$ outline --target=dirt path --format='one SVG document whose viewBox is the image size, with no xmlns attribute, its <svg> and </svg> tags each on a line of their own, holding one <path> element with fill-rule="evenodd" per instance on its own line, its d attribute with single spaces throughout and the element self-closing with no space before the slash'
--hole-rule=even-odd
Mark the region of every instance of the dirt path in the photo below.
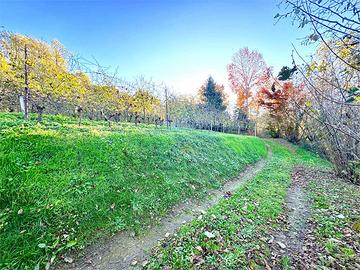
<svg viewBox="0 0 360 270">
<path fill-rule="evenodd" d="M 301 171 L 297 169 L 293 175 L 293 181 L 291 186 L 288 192 L 287 202 L 287 206 L 290 211 L 289 213 L 288 220 L 290 227 L 287 240 L 289 248 L 294 252 L 301 252 L 304 241 L 304 236 L 306 228 L 306 224 L 310 213 L 310 207 L 309 202 L 303 189 L 301 179 Z"/>
<path fill-rule="evenodd" d="M 293 144 L 286 140 L 281 138 L 276 138 L 278 139 L 270 139 L 270 140 L 278 143 L 282 145 L 288 149 L 291 153 L 296 153 L 296 151 Z"/>
<path fill-rule="evenodd" d="M 306 170 L 302 167 L 298 167 L 294 169 L 292 176 L 292 181 L 287 193 L 285 204 L 285 213 L 280 218 L 283 227 L 274 234 L 274 239 L 272 244 L 273 264 L 274 269 L 278 269 L 278 266 L 285 263 L 280 261 L 286 256 L 291 260 L 292 269 L 304 269 L 310 265 L 306 260 L 308 248 L 308 237 L 311 230 L 309 223 L 309 219 L 311 212 L 310 202 L 305 191 L 305 189 L 308 179 Z M 290 152 L 295 153 L 295 149 L 292 144 L 285 140 L 281 139 L 276 139 L 277 142 L 288 148 Z"/>
<path fill-rule="evenodd" d="M 140 267 L 144 262 L 149 251 L 156 245 L 158 241 L 176 232 L 182 224 L 190 221 L 198 216 L 210 207 L 218 203 L 221 198 L 225 196 L 227 192 L 233 192 L 242 184 L 246 181 L 254 177 L 265 166 L 266 160 L 261 160 L 254 165 L 246 168 L 239 176 L 225 184 L 222 189 L 213 191 L 209 193 L 209 198 L 203 201 L 190 200 L 177 206 L 170 212 L 168 216 L 162 219 L 158 225 L 147 230 L 142 234 L 138 236 L 131 235 L 131 233 L 127 232 L 120 233 L 112 238 L 109 242 L 101 245 L 95 245 L 89 248 L 85 256 L 71 264 L 67 265 L 63 265 L 57 269 L 78 270 L 87 270 L 91 269 L 102 270 L 111 270 L 128 269 L 132 267 Z M 271 149 L 269 146 L 268 151 L 268 158 L 271 158 Z"/>
<path fill-rule="evenodd" d="M 302 265 L 301 258 L 305 257 L 306 248 L 305 237 L 308 232 L 309 227 L 308 225 L 308 221 L 310 214 L 310 203 L 306 195 L 304 188 L 306 183 L 304 180 L 304 169 L 300 167 L 295 169 L 292 175 L 292 182 L 289 188 L 285 204 L 285 215 L 283 218 L 285 229 L 283 228 L 275 234 L 274 244 L 272 245 L 274 257 L 274 265 L 279 265 L 279 261 L 283 256 L 288 256 L 291 261 L 291 264 L 296 266 Z M 301 268 L 294 268 L 296 269 L 302 269 Z"/>
</svg>

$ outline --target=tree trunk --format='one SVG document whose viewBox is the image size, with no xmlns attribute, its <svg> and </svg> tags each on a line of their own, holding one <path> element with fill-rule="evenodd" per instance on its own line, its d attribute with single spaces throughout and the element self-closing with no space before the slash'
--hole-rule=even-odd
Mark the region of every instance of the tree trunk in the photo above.
<svg viewBox="0 0 360 270">
<path fill-rule="evenodd" d="M 42 122 L 42 118 L 43 112 L 45 108 L 44 106 L 36 105 L 36 109 L 38 114 L 37 120 L 38 122 Z"/>
<path fill-rule="evenodd" d="M 76 111 L 79 117 L 79 124 L 78 122 L 80 128 L 81 125 L 82 119 L 82 114 L 83 110 L 82 107 L 78 107 L 77 106 Z"/>
</svg>

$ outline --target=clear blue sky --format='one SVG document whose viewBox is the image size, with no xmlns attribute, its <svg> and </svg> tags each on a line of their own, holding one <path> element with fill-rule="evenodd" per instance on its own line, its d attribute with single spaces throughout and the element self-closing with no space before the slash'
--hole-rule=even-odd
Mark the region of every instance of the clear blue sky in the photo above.
<svg viewBox="0 0 360 270">
<path fill-rule="evenodd" d="M 228 87 L 226 67 L 235 51 L 244 46 L 260 51 L 269 65 L 274 67 L 276 71 L 282 66 L 291 64 L 292 41 L 305 53 L 307 49 L 302 47 L 298 39 L 305 36 L 306 32 L 301 32 L 287 20 L 274 25 L 274 15 L 279 12 L 277 5 L 280 0 L 220 0 L 216 1 L 206 0 L 172 0 L 94 1 L 30 1 L 12 1 L 0 0 L 0 26 L 4 26 L 6 30 L 17 32 L 50 41 L 55 38 L 60 40 L 68 49 L 86 58 L 95 57 L 103 66 L 119 67 L 119 76 L 130 79 L 138 75 L 144 75 L 158 81 L 163 81 L 172 87 L 176 92 L 193 94 L 210 73 L 216 81 Z"/>
</svg>

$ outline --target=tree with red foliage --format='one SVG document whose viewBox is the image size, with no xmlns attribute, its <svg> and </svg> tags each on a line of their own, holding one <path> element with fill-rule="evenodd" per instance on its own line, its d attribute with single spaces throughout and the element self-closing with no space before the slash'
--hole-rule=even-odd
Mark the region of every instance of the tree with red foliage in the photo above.
<svg viewBox="0 0 360 270">
<path fill-rule="evenodd" d="M 305 101 L 305 97 L 302 84 L 296 86 L 292 80 L 281 81 L 279 78 L 273 78 L 269 69 L 261 78 L 259 81 L 260 90 L 257 97 L 257 101 L 259 106 L 267 110 L 272 121 L 268 123 L 268 129 L 273 137 L 278 137 L 283 136 L 294 142 L 298 142 L 300 139 L 300 130 L 303 118 L 303 111 L 298 108 L 303 106 Z"/>
</svg>

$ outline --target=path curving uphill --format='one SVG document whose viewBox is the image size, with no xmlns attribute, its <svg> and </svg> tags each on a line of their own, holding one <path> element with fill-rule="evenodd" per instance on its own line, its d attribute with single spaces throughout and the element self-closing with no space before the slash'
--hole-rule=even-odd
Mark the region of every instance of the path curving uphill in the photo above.
<svg viewBox="0 0 360 270">
<path fill-rule="evenodd" d="M 169 213 L 167 217 L 163 218 L 158 225 L 146 230 L 141 235 L 135 236 L 128 232 L 122 232 L 113 237 L 104 244 L 98 245 L 94 245 L 88 248 L 85 255 L 73 263 L 68 265 L 62 265 L 57 269 L 72 270 L 111 270 L 128 269 L 139 265 L 139 267 L 146 258 L 148 253 L 159 241 L 173 234 L 179 229 L 182 224 L 189 222 L 220 201 L 220 199 L 234 191 L 238 188 L 245 182 L 251 179 L 263 169 L 266 163 L 266 160 L 271 158 L 272 154 L 270 146 L 268 149 L 268 158 L 259 161 L 255 164 L 247 167 L 240 175 L 226 183 L 221 189 L 210 191 L 207 199 L 201 201 L 192 199 L 178 205 Z"/>
</svg>

